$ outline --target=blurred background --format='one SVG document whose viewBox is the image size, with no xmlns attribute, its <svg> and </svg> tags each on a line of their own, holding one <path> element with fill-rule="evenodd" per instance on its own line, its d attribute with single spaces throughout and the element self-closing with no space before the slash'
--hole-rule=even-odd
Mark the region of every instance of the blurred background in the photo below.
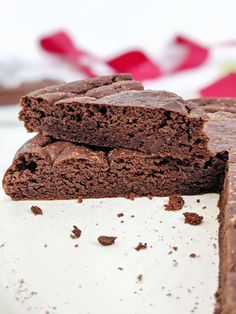
<svg viewBox="0 0 236 314">
<path fill-rule="evenodd" d="M 36 1 L 24 0 L 0 0 L 1 7 L 0 14 L 0 104 L 16 103 L 21 95 L 39 87 L 63 81 L 70 81 L 101 74 L 106 74 L 114 72 L 131 72 L 136 79 L 142 80 L 147 88 L 162 89 L 173 91 L 186 98 L 202 95 L 207 97 L 214 96 L 236 97 L 236 35 L 235 18 L 236 4 L 235 0 L 216 1 L 210 0 L 200 0 L 196 1 L 184 0 L 173 1 L 169 0 L 149 0 L 145 1 L 123 0 L 116 1 L 100 0 L 69 0 L 65 1 L 47 0 Z M 4 117 L 12 110 L 4 108 Z"/>
</svg>

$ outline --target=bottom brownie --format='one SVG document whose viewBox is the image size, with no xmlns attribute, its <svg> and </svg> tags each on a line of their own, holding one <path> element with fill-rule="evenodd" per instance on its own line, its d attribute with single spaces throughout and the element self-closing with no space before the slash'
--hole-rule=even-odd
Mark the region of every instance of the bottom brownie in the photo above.
<svg viewBox="0 0 236 314">
<path fill-rule="evenodd" d="M 93 198 L 126 196 L 130 194 L 141 196 L 153 195 L 158 196 L 167 196 L 173 194 L 198 194 L 217 191 L 221 188 L 225 165 L 226 155 L 220 154 L 207 159 L 199 158 L 181 160 L 169 157 L 163 158 L 156 155 L 123 149 L 117 149 L 107 150 L 82 146 L 67 142 L 54 140 L 39 134 L 24 144 L 17 153 L 12 164 L 5 174 L 3 181 L 5 192 L 15 200 L 32 199 L 54 199 Z"/>
</svg>

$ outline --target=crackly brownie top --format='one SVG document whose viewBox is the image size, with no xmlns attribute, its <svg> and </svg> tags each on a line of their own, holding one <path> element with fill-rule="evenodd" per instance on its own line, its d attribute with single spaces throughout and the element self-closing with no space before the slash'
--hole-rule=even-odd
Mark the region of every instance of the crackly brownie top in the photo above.
<svg viewBox="0 0 236 314">
<path fill-rule="evenodd" d="M 140 82 L 132 80 L 132 76 L 129 74 L 114 74 L 112 75 L 102 76 L 94 78 L 88 79 L 52 86 L 45 88 L 37 90 L 27 95 L 22 97 L 21 104 L 24 105 L 24 102 L 28 99 L 37 99 L 40 106 L 40 101 L 45 101 L 49 104 L 53 104 L 61 99 L 73 98 L 78 96 L 98 98 L 123 91 L 128 90 L 142 90 L 143 86 Z"/>
<path fill-rule="evenodd" d="M 15 160 L 21 155 L 27 154 L 27 153 L 36 155 L 43 159 L 47 160 L 48 163 L 55 165 L 60 162 L 65 161 L 69 159 L 74 158 L 80 159 L 85 161 L 89 161 L 93 163 L 102 163 L 106 162 L 106 154 L 102 151 L 94 149 L 94 150 L 81 145 L 76 145 L 72 143 L 63 141 L 58 141 L 51 138 L 52 137 L 45 136 L 41 134 L 37 134 L 37 135 L 25 143 L 17 152 L 14 158 Z"/>
<path fill-rule="evenodd" d="M 56 103 L 60 102 L 64 103 L 71 102 L 92 103 L 110 106 L 118 106 L 141 107 L 154 109 L 159 108 L 177 112 L 207 119 L 207 115 L 196 105 L 193 103 L 189 104 L 180 97 L 173 93 L 164 91 L 143 90 L 143 87 L 141 83 L 133 80 L 131 74 L 113 74 L 115 75 L 102 76 L 95 78 L 87 79 L 58 85 L 49 87 L 35 91 L 27 95 L 22 97 L 21 102 L 23 108 L 29 99 L 36 99 L 39 107 L 41 103 L 46 103 L 52 106 Z"/>
<path fill-rule="evenodd" d="M 205 111 L 205 112 L 212 113 L 220 111 L 230 112 L 234 114 L 236 114 L 236 98 L 197 98 L 195 99 L 190 99 L 189 102 L 191 102 L 197 105 Z"/>
<path fill-rule="evenodd" d="M 209 149 L 216 153 L 218 152 L 227 151 L 232 153 L 236 153 L 236 115 L 228 112 L 221 112 L 219 111 L 214 113 L 209 114 L 209 121 L 204 125 L 204 130 L 209 138 L 209 142 L 208 145 Z"/>
<path fill-rule="evenodd" d="M 91 104 L 108 106 L 127 107 L 139 107 L 151 109 L 160 109 L 177 112 L 186 115 L 190 115 L 197 118 L 201 118 L 204 120 L 208 120 L 207 114 L 196 105 L 192 103 L 189 104 L 176 94 L 169 92 L 161 90 L 139 90 L 131 90 L 123 91 L 106 96 L 96 99 L 92 97 L 87 97 L 87 94 L 82 96 L 69 98 L 60 100 L 56 103 L 71 103 L 75 102 L 83 104 Z"/>
</svg>

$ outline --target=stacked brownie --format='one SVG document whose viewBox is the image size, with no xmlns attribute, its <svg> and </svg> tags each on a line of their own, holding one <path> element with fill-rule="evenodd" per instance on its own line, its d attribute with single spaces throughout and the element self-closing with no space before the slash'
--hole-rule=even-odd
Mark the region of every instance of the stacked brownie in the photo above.
<svg viewBox="0 0 236 314">
<path fill-rule="evenodd" d="M 21 101 L 20 119 L 24 121 L 27 131 L 40 133 L 22 146 L 15 156 L 12 164 L 4 176 L 3 185 L 5 190 L 14 200 L 29 199 L 58 199 L 131 196 L 164 196 L 176 194 L 197 194 L 209 192 L 221 192 L 219 205 L 221 209 L 220 220 L 220 278 L 218 303 L 221 313 L 236 313 L 236 137 L 236 130 L 233 100 L 225 100 L 228 113 L 224 111 L 223 100 L 210 100 L 215 109 L 207 115 L 209 103 L 202 99 L 184 101 L 181 97 L 169 92 L 145 90 L 139 82 L 133 81 L 129 74 L 118 74 L 45 88 L 24 96 Z"/>
</svg>

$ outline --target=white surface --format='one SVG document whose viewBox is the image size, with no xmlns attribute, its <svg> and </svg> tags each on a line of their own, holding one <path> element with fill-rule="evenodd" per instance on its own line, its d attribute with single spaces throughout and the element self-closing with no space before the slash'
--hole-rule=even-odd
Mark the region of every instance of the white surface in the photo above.
<svg viewBox="0 0 236 314">
<path fill-rule="evenodd" d="M 28 0 L 0 0 L 1 5 L 0 16 L 1 51 L 16 52 L 25 58 L 26 53 L 30 58 L 35 50 L 35 39 L 43 34 L 62 28 L 68 30 L 81 45 L 102 56 L 115 53 L 121 50 L 131 47 L 142 47 L 156 53 L 167 39 L 177 33 L 183 33 L 209 44 L 228 39 L 235 39 L 236 33 L 234 25 L 236 4 L 235 0 L 216 1 L 212 0 L 200 0 L 196 1 L 182 0 L 177 1 L 169 0 L 149 0 L 145 1 L 129 0 L 112 1 L 108 0 L 60 0 L 41 0 L 40 2 Z"/>
<path fill-rule="evenodd" d="M 126 199 L 86 200 L 81 204 L 76 201 L 41 201 L 13 202 L 0 191 L 0 314 L 44 314 L 48 312 L 52 314 L 116 314 L 192 313 L 213 313 L 214 299 L 213 295 L 217 288 L 218 268 L 218 255 L 217 240 L 218 224 L 216 220 L 218 194 L 200 196 L 185 197 L 186 204 L 183 210 L 175 212 L 169 212 L 162 210 L 167 198 L 155 198 L 151 200 L 142 198 L 131 201 Z M 10 164 L 13 156 L 21 144 L 30 137 L 18 122 L 12 127 L 0 127 L 0 177 Z M 184 224 L 183 211 L 192 211 L 204 215 L 204 223 L 198 226 Z M 103 247 L 96 240 L 99 235 L 113 235 L 119 237 L 114 245 L 109 247 Z M 82 230 L 82 237 L 77 240 L 72 240 L 69 235 L 74 224 Z M 33 205 L 39 205 L 43 210 L 44 216 L 34 216 L 29 209 Z M 138 252 L 133 248 L 140 242 L 147 242 L 148 249 Z M 143 274 L 143 282 L 137 282 L 138 274 Z M 179 249 L 168 255 L 173 245 Z M 196 253 L 199 257 L 189 258 L 190 253 Z M 123 218 L 116 217 L 119 212 L 125 213 Z M 123 272 L 117 268 L 122 266 Z M 78 242 L 79 248 L 74 247 Z M 195 202 L 199 198 L 201 203 Z M 134 218 L 129 217 L 134 214 Z"/>
<path fill-rule="evenodd" d="M 196 2 L 187 0 L 174 1 L 170 0 L 150 0 L 146 1 L 128 0 L 113 1 L 103 0 L 60 0 L 41 0 L 40 2 L 28 0 L 0 0 L 0 36 L 1 40 L 0 57 L 0 82 L 13 86 L 22 80 L 33 80 L 44 77 L 55 78 L 67 81 L 71 81 L 81 78 L 81 74 L 70 66 L 45 53 L 39 49 L 38 39 L 44 35 L 49 34 L 61 29 L 67 31 L 73 38 L 76 45 L 102 58 L 109 58 L 128 50 L 138 48 L 151 55 L 153 59 L 162 67 L 167 65 L 163 61 L 163 50 L 166 57 L 166 45 L 177 34 L 182 34 L 200 43 L 212 48 L 210 58 L 204 66 L 193 70 L 152 81 L 150 86 L 155 89 L 166 89 L 177 93 L 184 97 L 196 96 L 199 89 L 206 86 L 222 75 L 222 70 L 229 61 L 235 65 L 235 48 L 230 47 L 222 48 L 217 45 L 223 41 L 236 39 L 236 30 L 232 23 L 235 19 L 236 1 L 232 0 L 221 1 L 209 0 L 200 0 Z M 169 57 L 167 66 L 173 63 L 173 57 Z"/>
</svg>

